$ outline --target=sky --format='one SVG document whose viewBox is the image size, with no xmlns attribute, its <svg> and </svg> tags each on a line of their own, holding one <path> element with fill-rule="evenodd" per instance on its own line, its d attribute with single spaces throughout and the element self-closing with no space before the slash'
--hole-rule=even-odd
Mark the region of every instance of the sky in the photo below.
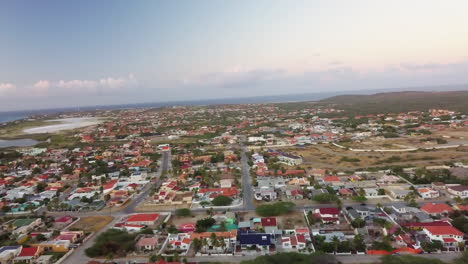
<svg viewBox="0 0 468 264">
<path fill-rule="evenodd" d="M 332 0 L 315 1 L 255 0 L 218 1 L 214 0 L 146 0 L 132 1 L 88 0 L 72 1 L 50 0 L 16 0 L 12 1 L 0 1 L 0 111 L 62 107 L 243 97 L 304 93 L 462 84 L 468 83 L 468 1 L 408 0 L 383 1 L 375 0 L 336 1 Z"/>
</svg>

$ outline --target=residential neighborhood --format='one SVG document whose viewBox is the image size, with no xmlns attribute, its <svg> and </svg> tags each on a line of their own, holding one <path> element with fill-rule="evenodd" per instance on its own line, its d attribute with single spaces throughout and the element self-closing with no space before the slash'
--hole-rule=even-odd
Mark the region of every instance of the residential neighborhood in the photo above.
<svg viewBox="0 0 468 264">
<path fill-rule="evenodd" d="M 466 250 L 468 217 L 468 148 L 460 134 L 468 132 L 468 117 L 460 113 L 441 109 L 429 111 L 347 117 L 344 111 L 334 107 L 287 110 L 273 104 L 259 105 L 230 105 L 207 107 L 179 107 L 155 109 L 133 109 L 92 113 L 103 118 L 103 122 L 62 135 L 68 137 L 69 143 L 55 142 L 53 137 L 42 145 L 4 150 L 0 160 L 1 231 L 0 263 L 122 263 L 132 259 L 138 263 L 173 263 L 232 257 L 242 259 L 284 253 L 310 254 L 318 251 L 339 258 L 356 255 L 369 257 L 393 254 L 458 254 Z M 444 122 L 432 122 L 439 116 L 444 116 Z M 60 116 L 78 118 L 80 113 Z M 331 114 L 345 117 L 327 118 Z"/>
</svg>

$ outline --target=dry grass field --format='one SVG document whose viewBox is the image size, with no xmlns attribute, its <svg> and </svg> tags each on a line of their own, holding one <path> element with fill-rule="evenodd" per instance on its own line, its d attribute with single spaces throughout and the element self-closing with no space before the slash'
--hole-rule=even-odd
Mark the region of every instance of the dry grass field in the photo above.
<svg viewBox="0 0 468 264">
<path fill-rule="evenodd" d="M 85 231 L 96 232 L 100 230 L 110 223 L 114 218 L 110 216 L 90 216 L 86 217 L 81 217 L 79 221 L 71 226 L 70 229 L 84 230 Z"/>
<path fill-rule="evenodd" d="M 303 148 L 290 148 L 282 150 L 304 156 L 304 160 L 303 167 L 322 168 L 333 170 L 354 170 L 359 168 L 380 167 L 390 165 L 402 165 L 423 166 L 441 164 L 445 162 L 468 161 L 468 147 L 462 147 L 445 149 L 431 150 L 422 150 L 406 152 L 356 152 L 336 147 L 332 145 L 324 145 L 316 145 Z"/>
</svg>

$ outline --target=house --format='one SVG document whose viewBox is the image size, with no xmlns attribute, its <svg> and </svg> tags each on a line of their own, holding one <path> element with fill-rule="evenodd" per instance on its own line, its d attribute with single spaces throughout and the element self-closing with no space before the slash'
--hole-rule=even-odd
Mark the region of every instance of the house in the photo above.
<svg viewBox="0 0 468 264">
<path fill-rule="evenodd" d="M 173 249 L 180 250 L 188 250 L 190 247 L 192 240 L 190 237 L 190 235 L 186 233 L 180 233 L 176 234 L 169 234 L 168 236 L 166 245 L 171 245 L 169 246 Z"/>
<path fill-rule="evenodd" d="M 417 191 L 420 196 L 424 199 L 436 198 L 440 196 L 439 191 L 429 188 L 418 188 Z"/>
<path fill-rule="evenodd" d="M 411 191 L 407 189 L 399 188 L 386 188 L 388 195 L 395 199 L 404 199 Z"/>
<path fill-rule="evenodd" d="M 239 243 L 242 250 L 255 250 L 265 252 L 269 252 L 270 248 L 274 248 L 274 244 L 273 237 L 271 234 L 263 233 L 241 233 L 239 236 Z"/>
<path fill-rule="evenodd" d="M 70 216 L 61 216 L 63 217 L 56 218 L 54 221 L 54 228 L 59 229 L 59 230 L 62 229 L 67 226 L 73 222 L 73 218 Z"/>
<path fill-rule="evenodd" d="M 420 209 L 430 215 L 435 216 L 439 216 L 448 214 L 454 211 L 453 210 L 449 205 L 448 205 L 444 203 L 425 203 Z"/>
<path fill-rule="evenodd" d="M 12 234 L 26 234 L 38 227 L 42 225 L 42 221 L 41 218 L 32 219 L 30 218 L 23 218 L 21 219 L 14 219 L 7 222 L 2 225 L 3 229 L 6 230 L 10 229 L 10 227 L 13 228 Z"/>
<path fill-rule="evenodd" d="M 298 234 L 294 234 L 296 235 L 282 236 L 281 240 L 281 244 L 283 249 L 293 249 L 298 250 L 307 248 L 306 247 L 306 240 L 304 235 Z"/>
<path fill-rule="evenodd" d="M 326 176 L 321 179 L 319 179 L 319 183 L 320 182 L 323 184 L 329 185 L 333 184 L 337 184 L 341 183 L 341 181 L 338 176 Z"/>
<path fill-rule="evenodd" d="M 459 197 L 463 199 L 466 198 L 468 198 L 468 186 L 466 185 L 460 185 L 456 186 L 447 186 L 447 192 L 453 197 Z"/>
<path fill-rule="evenodd" d="M 135 214 L 130 216 L 125 222 L 128 224 L 138 225 L 155 226 L 156 224 L 156 222 L 160 216 L 159 214 L 155 213 L 149 213 L 145 214 Z"/>
<path fill-rule="evenodd" d="M 285 164 L 289 166 L 296 166 L 302 164 L 303 160 L 302 157 L 286 153 L 280 153 L 277 157 L 279 161 L 279 163 L 281 163 Z"/>
<path fill-rule="evenodd" d="M 324 223 L 340 224 L 339 218 L 340 210 L 337 208 L 317 208 L 319 209 L 315 209 L 315 214 L 317 214 L 323 222 Z"/>
<path fill-rule="evenodd" d="M 61 252 L 68 252 L 71 244 L 70 241 L 66 240 L 50 240 L 48 241 L 44 241 L 38 244 L 33 245 L 36 246 L 40 248 L 44 251 Z"/>
<path fill-rule="evenodd" d="M 12 263 L 12 260 L 21 252 L 22 248 L 22 246 L 16 245 L 14 246 L 4 246 L 0 248 L 0 264 L 7 264 Z"/>
<path fill-rule="evenodd" d="M 204 253 L 211 252 L 234 252 L 237 241 L 237 233 L 238 235 L 237 229 L 232 229 L 234 230 L 223 232 L 210 232 L 192 233 L 189 235 L 191 240 L 192 240 L 196 238 L 200 240 L 206 239 L 208 244 L 206 248 L 202 248 L 203 251 L 204 249 Z M 219 239 L 223 239 L 224 241 L 224 246 L 216 246 L 212 244 L 211 238 L 213 234 Z"/>
<path fill-rule="evenodd" d="M 153 251 L 155 250 L 158 243 L 158 240 L 156 236 L 146 237 L 144 236 L 139 239 L 135 246 L 137 250 L 137 251 L 142 252 L 149 251 Z"/>
<path fill-rule="evenodd" d="M 277 195 L 276 191 L 272 188 L 265 187 L 263 188 L 255 188 L 254 191 L 254 196 L 256 200 L 263 200 L 270 201 L 275 200 L 277 199 Z"/>
<path fill-rule="evenodd" d="M 463 242 L 464 233 L 460 231 L 454 227 L 449 225 L 450 226 L 427 226 L 423 228 L 423 232 L 431 239 L 431 241 L 437 240 L 443 242 L 444 246 L 449 247 L 458 246 L 458 242 Z"/>
<path fill-rule="evenodd" d="M 274 235 L 280 233 L 278 229 L 277 222 L 275 217 L 265 217 L 261 218 L 261 225 L 266 233 L 272 234 Z"/>
<path fill-rule="evenodd" d="M 375 188 L 363 188 L 363 189 L 365 193 L 365 197 L 368 198 L 376 197 L 380 194 L 378 194 L 378 190 Z"/>
<path fill-rule="evenodd" d="M 34 263 L 34 260 L 40 256 L 42 252 L 42 249 L 39 247 L 23 247 L 18 255 L 14 259 L 14 263 Z"/>
<path fill-rule="evenodd" d="M 292 199 L 296 200 L 303 199 L 303 192 L 301 190 L 297 189 L 293 190 L 286 190 L 285 192 L 287 199 Z"/>
<path fill-rule="evenodd" d="M 353 195 L 353 191 L 349 189 L 345 188 L 340 188 L 338 192 L 339 192 L 340 196 L 345 197 L 351 197 Z"/>
</svg>

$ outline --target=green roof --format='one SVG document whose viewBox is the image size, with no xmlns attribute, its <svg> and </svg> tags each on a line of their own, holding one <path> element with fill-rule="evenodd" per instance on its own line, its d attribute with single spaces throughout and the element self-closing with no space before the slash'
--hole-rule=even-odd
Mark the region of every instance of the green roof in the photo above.
<svg viewBox="0 0 468 264">
<path fill-rule="evenodd" d="M 31 219 L 27 218 L 29 219 L 18 219 L 13 222 L 12 225 L 16 227 L 19 227 L 28 225 L 35 221 L 37 219 Z"/>
</svg>

